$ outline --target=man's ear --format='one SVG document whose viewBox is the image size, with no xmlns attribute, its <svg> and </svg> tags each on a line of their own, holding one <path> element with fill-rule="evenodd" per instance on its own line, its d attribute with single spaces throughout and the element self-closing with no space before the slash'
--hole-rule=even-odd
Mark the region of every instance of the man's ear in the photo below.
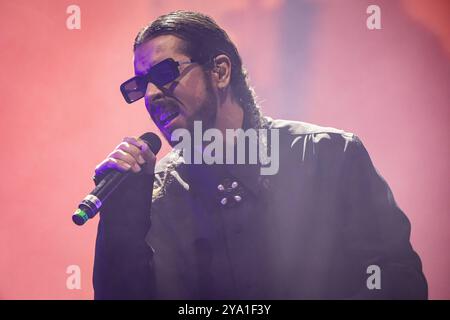
<svg viewBox="0 0 450 320">
<path fill-rule="evenodd" d="M 221 90 L 227 88 L 230 83 L 231 79 L 231 60 L 227 55 L 221 54 L 214 58 L 214 66 L 212 70 L 212 76 L 213 80 L 216 84 L 218 89 Z"/>
</svg>

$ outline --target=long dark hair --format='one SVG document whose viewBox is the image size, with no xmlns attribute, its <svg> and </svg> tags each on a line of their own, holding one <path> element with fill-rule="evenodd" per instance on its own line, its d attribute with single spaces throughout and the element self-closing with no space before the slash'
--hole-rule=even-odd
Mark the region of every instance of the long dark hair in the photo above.
<svg viewBox="0 0 450 320">
<path fill-rule="evenodd" d="M 233 96 L 237 99 L 239 104 L 244 109 L 244 123 L 245 127 L 259 128 L 265 127 L 266 122 L 256 102 L 256 96 L 254 90 L 249 84 L 247 73 L 242 64 L 242 60 L 236 47 L 227 34 L 212 18 L 201 13 L 188 11 L 176 11 L 159 17 L 154 21 L 142 29 L 135 38 L 134 46 L 134 50 L 143 43 L 158 36 L 169 34 L 176 36 L 184 40 L 185 45 L 182 49 L 184 54 L 188 55 L 194 60 L 204 65 L 205 70 L 214 66 L 212 63 L 214 57 L 220 54 L 224 54 L 228 56 L 231 61 L 232 70 L 230 83 Z"/>
</svg>

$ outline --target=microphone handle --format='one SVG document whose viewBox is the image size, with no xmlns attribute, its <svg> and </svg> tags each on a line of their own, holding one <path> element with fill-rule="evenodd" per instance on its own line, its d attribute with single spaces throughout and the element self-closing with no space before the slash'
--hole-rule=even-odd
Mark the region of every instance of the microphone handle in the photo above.
<svg viewBox="0 0 450 320">
<path fill-rule="evenodd" d="M 122 172 L 114 170 L 106 174 L 106 175 L 94 189 L 94 190 L 83 199 L 78 208 L 72 216 L 73 222 L 78 225 L 83 225 L 97 214 L 101 207 L 103 202 L 107 200 L 109 196 L 121 183 L 125 179 L 133 172 L 130 171 Z M 151 151 L 156 155 L 159 151 L 161 147 L 161 140 L 157 135 L 151 132 L 148 132 L 140 136 L 140 137 L 148 146 Z"/>
<path fill-rule="evenodd" d="M 110 171 L 100 182 L 82 201 L 73 215 L 72 219 L 74 223 L 80 226 L 85 224 L 88 220 L 93 218 L 97 214 L 100 209 L 102 205 L 104 200 L 108 198 L 111 193 L 119 186 L 122 181 L 128 177 L 131 173 L 130 171 L 122 172 L 115 170 Z"/>
</svg>

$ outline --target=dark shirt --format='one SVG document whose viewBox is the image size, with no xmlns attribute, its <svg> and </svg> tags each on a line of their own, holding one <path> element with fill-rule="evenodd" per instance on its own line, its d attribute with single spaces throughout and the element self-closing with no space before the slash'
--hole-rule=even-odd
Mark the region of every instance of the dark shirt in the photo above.
<svg viewBox="0 0 450 320">
<path fill-rule="evenodd" d="M 186 165 L 178 152 L 172 151 L 158 163 L 155 170 L 155 182 L 146 174 L 135 174 L 116 190 L 114 196 L 103 206 L 98 231 L 94 269 L 95 299 L 427 299 L 427 285 L 419 258 L 410 245 L 410 222 L 396 204 L 390 188 L 374 167 L 366 150 L 358 137 L 345 131 L 299 122 L 269 119 L 269 127 L 280 129 L 279 170 L 275 175 L 261 176 L 259 165 Z M 370 265 L 379 266 L 381 288 L 369 289 L 366 282 L 371 275 L 368 271 Z"/>
</svg>

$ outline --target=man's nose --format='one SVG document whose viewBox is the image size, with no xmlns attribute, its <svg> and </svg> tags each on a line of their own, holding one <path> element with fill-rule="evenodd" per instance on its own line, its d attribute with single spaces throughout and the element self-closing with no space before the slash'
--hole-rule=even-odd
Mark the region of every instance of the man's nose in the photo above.
<svg viewBox="0 0 450 320">
<path fill-rule="evenodd" d="M 151 102 L 161 98 L 164 96 L 164 89 L 161 87 L 159 87 L 154 84 L 150 82 L 147 85 L 145 96 L 146 100 L 151 103 Z"/>
<path fill-rule="evenodd" d="M 158 86 L 150 82 L 147 84 L 146 93 L 146 100 L 151 103 L 153 101 L 155 101 L 164 97 L 170 95 L 170 86 L 171 84 L 169 83 L 163 86 Z"/>
</svg>

